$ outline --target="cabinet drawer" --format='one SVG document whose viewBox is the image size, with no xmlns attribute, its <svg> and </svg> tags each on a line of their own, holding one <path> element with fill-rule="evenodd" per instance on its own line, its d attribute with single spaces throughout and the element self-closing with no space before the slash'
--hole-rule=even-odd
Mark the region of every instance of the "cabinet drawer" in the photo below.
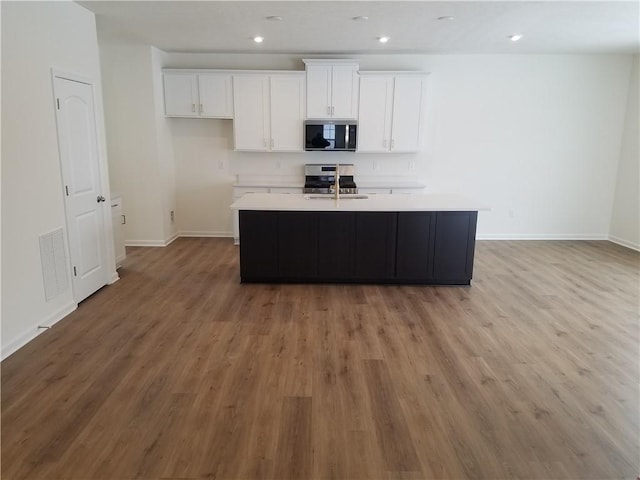
<svg viewBox="0 0 640 480">
<path fill-rule="evenodd" d="M 271 187 L 270 189 L 270 193 L 281 194 L 302 194 L 303 192 L 303 188 L 301 187 Z"/>
<path fill-rule="evenodd" d="M 358 193 L 363 194 L 371 195 L 380 194 L 391 194 L 392 190 L 388 188 L 362 188 L 358 187 Z"/>
<path fill-rule="evenodd" d="M 270 190 L 269 187 L 234 187 L 233 192 L 234 198 L 239 198 L 248 193 L 269 193 Z"/>
</svg>

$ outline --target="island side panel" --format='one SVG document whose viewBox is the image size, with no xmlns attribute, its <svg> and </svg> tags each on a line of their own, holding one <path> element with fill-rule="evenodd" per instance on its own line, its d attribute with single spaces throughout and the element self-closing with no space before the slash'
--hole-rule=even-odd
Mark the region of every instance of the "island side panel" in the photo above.
<svg viewBox="0 0 640 480">
<path fill-rule="evenodd" d="M 355 263 L 355 279 L 382 282 L 392 280 L 395 276 L 395 258 L 397 213 L 383 212 L 356 212 Z"/>
<path fill-rule="evenodd" d="M 332 280 L 351 279 L 355 277 L 355 212 L 318 212 L 318 275 L 319 279 Z"/>
<path fill-rule="evenodd" d="M 477 220 L 477 212 L 473 211 L 463 212 L 436 212 L 434 256 L 434 279 L 436 284 L 470 284 L 472 276 L 475 245 L 475 239 Z"/>
<path fill-rule="evenodd" d="M 398 212 L 396 264 L 396 279 L 401 280 L 416 281 L 418 280 L 429 281 L 433 278 L 433 265 L 435 225 L 435 212 Z"/>
<path fill-rule="evenodd" d="M 318 214 L 311 212 L 280 212 L 278 216 L 278 262 L 279 268 L 278 273 L 280 277 L 293 281 L 316 278 L 318 274 Z"/>
<path fill-rule="evenodd" d="M 279 270 L 278 247 L 278 212 L 266 211 L 239 211 L 239 223 L 240 231 L 243 236 L 240 246 L 240 267 L 241 281 L 262 281 L 276 278 Z"/>
</svg>

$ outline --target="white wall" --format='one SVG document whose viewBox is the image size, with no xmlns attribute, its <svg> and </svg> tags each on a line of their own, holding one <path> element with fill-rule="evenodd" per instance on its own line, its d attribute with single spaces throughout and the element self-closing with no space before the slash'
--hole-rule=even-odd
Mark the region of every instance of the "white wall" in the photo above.
<svg viewBox="0 0 640 480">
<path fill-rule="evenodd" d="M 454 192 L 466 194 L 491 207 L 491 212 L 481 213 L 478 230 L 479 236 L 487 238 L 606 238 L 608 234 L 632 57 L 623 55 L 437 55 L 433 56 L 401 55 L 389 56 L 373 55 L 358 57 L 362 70 L 410 69 L 431 72 L 425 150 L 419 154 L 378 155 L 321 153 L 293 154 L 254 154 L 232 152 L 231 122 L 211 120 L 172 120 L 177 177 L 178 212 L 189 221 L 179 226 L 187 229 L 217 232 L 231 229 L 230 216 L 225 210 L 231 182 L 237 174 L 302 175 L 303 163 L 322 161 L 354 162 L 359 176 L 400 176 L 421 178 L 432 192 Z M 302 56 L 282 55 L 229 55 L 172 53 L 165 56 L 165 67 L 303 69 Z M 416 170 L 410 170 L 410 163 L 416 163 Z"/>
<path fill-rule="evenodd" d="M 174 202 L 169 200 L 168 185 L 174 186 L 172 165 L 167 165 L 166 154 L 171 164 L 170 138 L 162 128 L 164 120 L 156 110 L 157 88 L 153 65 L 159 62 L 154 56 L 153 48 L 137 41 L 108 23 L 98 19 L 98 33 L 100 45 L 100 60 L 104 74 L 103 81 L 107 146 L 112 191 L 123 192 L 123 205 L 127 220 L 124 230 L 125 242 L 130 245 L 164 245 L 172 235 L 165 221 Z M 163 157 L 158 153 L 162 147 Z"/>
<path fill-rule="evenodd" d="M 317 152 L 281 154 L 233 152 L 232 121 L 204 119 L 166 119 L 172 141 L 175 166 L 175 183 L 177 231 L 188 234 L 221 235 L 231 233 L 232 227 L 229 206 L 233 182 L 241 175 L 297 176 L 302 183 L 304 163 L 325 161 L 356 164 L 357 177 L 399 177 L 424 180 L 430 192 L 454 192 L 466 194 L 491 207 L 491 212 L 481 212 L 478 229 L 480 238 L 608 238 L 632 60 L 630 55 L 370 55 L 352 57 L 359 60 L 362 70 L 419 70 L 431 72 L 425 130 L 427 140 L 424 151 L 417 154 L 395 154 L 383 155 Z M 186 68 L 304 70 L 304 55 L 167 53 L 158 58 L 164 68 Z M 137 71 L 127 57 L 120 57 L 118 68 L 131 72 Z"/>
<path fill-rule="evenodd" d="M 640 88 L 639 67 L 639 55 L 634 56 L 633 69 L 629 86 L 629 94 L 622 142 L 613 209 L 611 218 L 610 233 L 611 239 L 624 245 L 640 250 L 640 139 L 639 108 L 640 104 L 639 93 Z"/>
<path fill-rule="evenodd" d="M 3 357 L 36 335 L 38 325 L 51 325 L 75 308 L 71 287 L 50 301 L 45 301 L 38 236 L 62 227 L 66 231 L 51 74 L 51 67 L 93 78 L 98 126 L 99 154 L 106 159 L 102 112 L 101 77 L 94 14 L 73 2 L 1 2 L 2 38 L 2 348 Z M 106 167 L 102 175 L 103 187 L 109 187 Z M 110 275 L 116 277 L 115 266 L 110 268 Z M 111 260 L 113 264 L 113 248 L 109 246 Z M 110 223 L 110 212 L 106 210 L 105 216 Z"/>
</svg>

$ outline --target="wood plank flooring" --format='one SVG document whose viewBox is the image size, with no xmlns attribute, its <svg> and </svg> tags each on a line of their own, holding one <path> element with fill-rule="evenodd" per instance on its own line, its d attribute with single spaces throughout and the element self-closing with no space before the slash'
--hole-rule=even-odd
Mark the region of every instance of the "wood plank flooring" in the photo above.
<svg viewBox="0 0 640 480">
<path fill-rule="evenodd" d="M 180 239 L 165 248 L 130 248 L 118 282 L 99 291 L 63 320 L 2 363 L 2 479 L 465 479 L 634 479 L 639 473 L 639 254 L 607 242 L 478 242 L 472 287 L 341 285 L 240 285 L 237 251 L 229 239 Z"/>
</svg>

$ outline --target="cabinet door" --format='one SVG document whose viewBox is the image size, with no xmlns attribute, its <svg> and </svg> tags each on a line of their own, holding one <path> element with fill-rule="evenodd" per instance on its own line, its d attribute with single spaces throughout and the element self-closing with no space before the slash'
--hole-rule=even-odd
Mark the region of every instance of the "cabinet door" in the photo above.
<svg viewBox="0 0 640 480">
<path fill-rule="evenodd" d="M 357 212 L 356 217 L 355 258 L 355 278 L 365 280 L 381 280 L 393 278 L 395 273 L 396 225 L 397 214 L 384 212 Z"/>
<path fill-rule="evenodd" d="M 339 119 L 358 119 L 358 104 L 359 80 L 357 72 L 359 66 L 355 65 L 333 65 L 332 70 L 331 97 L 331 117 Z"/>
<path fill-rule="evenodd" d="M 270 100 L 270 150 L 275 151 L 303 151 L 303 132 L 305 91 L 304 86 L 304 74 L 298 75 L 276 75 L 270 77 Z"/>
<path fill-rule="evenodd" d="M 393 106 L 393 113 L 391 143 L 391 151 L 398 152 L 414 152 L 419 151 L 421 147 L 422 131 L 422 114 L 424 99 L 426 80 L 424 77 L 407 77 L 397 76 L 395 80 Z"/>
<path fill-rule="evenodd" d="M 355 269 L 355 212 L 318 212 L 318 278 L 333 280 L 354 278 Z"/>
<path fill-rule="evenodd" d="M 188 73 L 164 73 L 163 77 L 164 81 L 165 116 L 191 117 L 195 117 L 199 116 L 198 109 L 198 92 L 197 75 Z"/>
<path fill-rule="evenodd" d="M 239 211 L 239 218 L 240 231 L 243 239 L 240 245 L 240 264 L 242 281 L 256 281 L 272 279 L 277 275 L 278 267 L 278 239 L 277 235 L 278 217 L 278 212 L 252 211 Z"/>
<path fill-rule="evenodd" d="M 230 74 L 201 74 L 198 76 L 199 92 L 199 106 L 200 116 L 214 118 L 233 118 L 233 104 L 232 79 Z"/>
<path fill-rule="evenodd" d="M 366 75 L 360 78 L 360 92 L 357 148 L 359 152 L 388 152 L 390 148 L 391 124 L 393 93 L 393 76 Z"/>
<path fill-rule="evenodd" d="M 435 231 L 434 226 L 434 212 L 399 212 L 397 222 L 396 278 L 402 280 L 430 280 L 433 276 L 433 244 Z"/>
<path fill-rule="evenodd" d="M 436 219 L 434 249 L 434 277 L 437 282 L 443 284 L 469 284 L 472 277 L 477 217 L 477 212 L 436 212 Z"/>
<path fill-rule="evenodd" d="M 331 118 L 331 85 L 332 67 L 325 65 L 307 65 L 306 70 L 307 111 L 306 112 L 306 117 L 312 119 L 322 119 Z"/>
<path fill-rule="evenodd" d="M 234 75 L 233 80 L 234 116 L 234 141 L 236 150 L 253 151 L 267 151 L 268 147 L 269 95 L 268 96 L 269 81 L 268 77 L 263 75 Z"/>
<path fill-rule="evenodd" d="M 317 215 L 313 212 L 280 212 L 278 223 L 278 240 L 279 276 L 284 279 L 294 280 L 316 278 L 318 270 Z"/>
</svg>

